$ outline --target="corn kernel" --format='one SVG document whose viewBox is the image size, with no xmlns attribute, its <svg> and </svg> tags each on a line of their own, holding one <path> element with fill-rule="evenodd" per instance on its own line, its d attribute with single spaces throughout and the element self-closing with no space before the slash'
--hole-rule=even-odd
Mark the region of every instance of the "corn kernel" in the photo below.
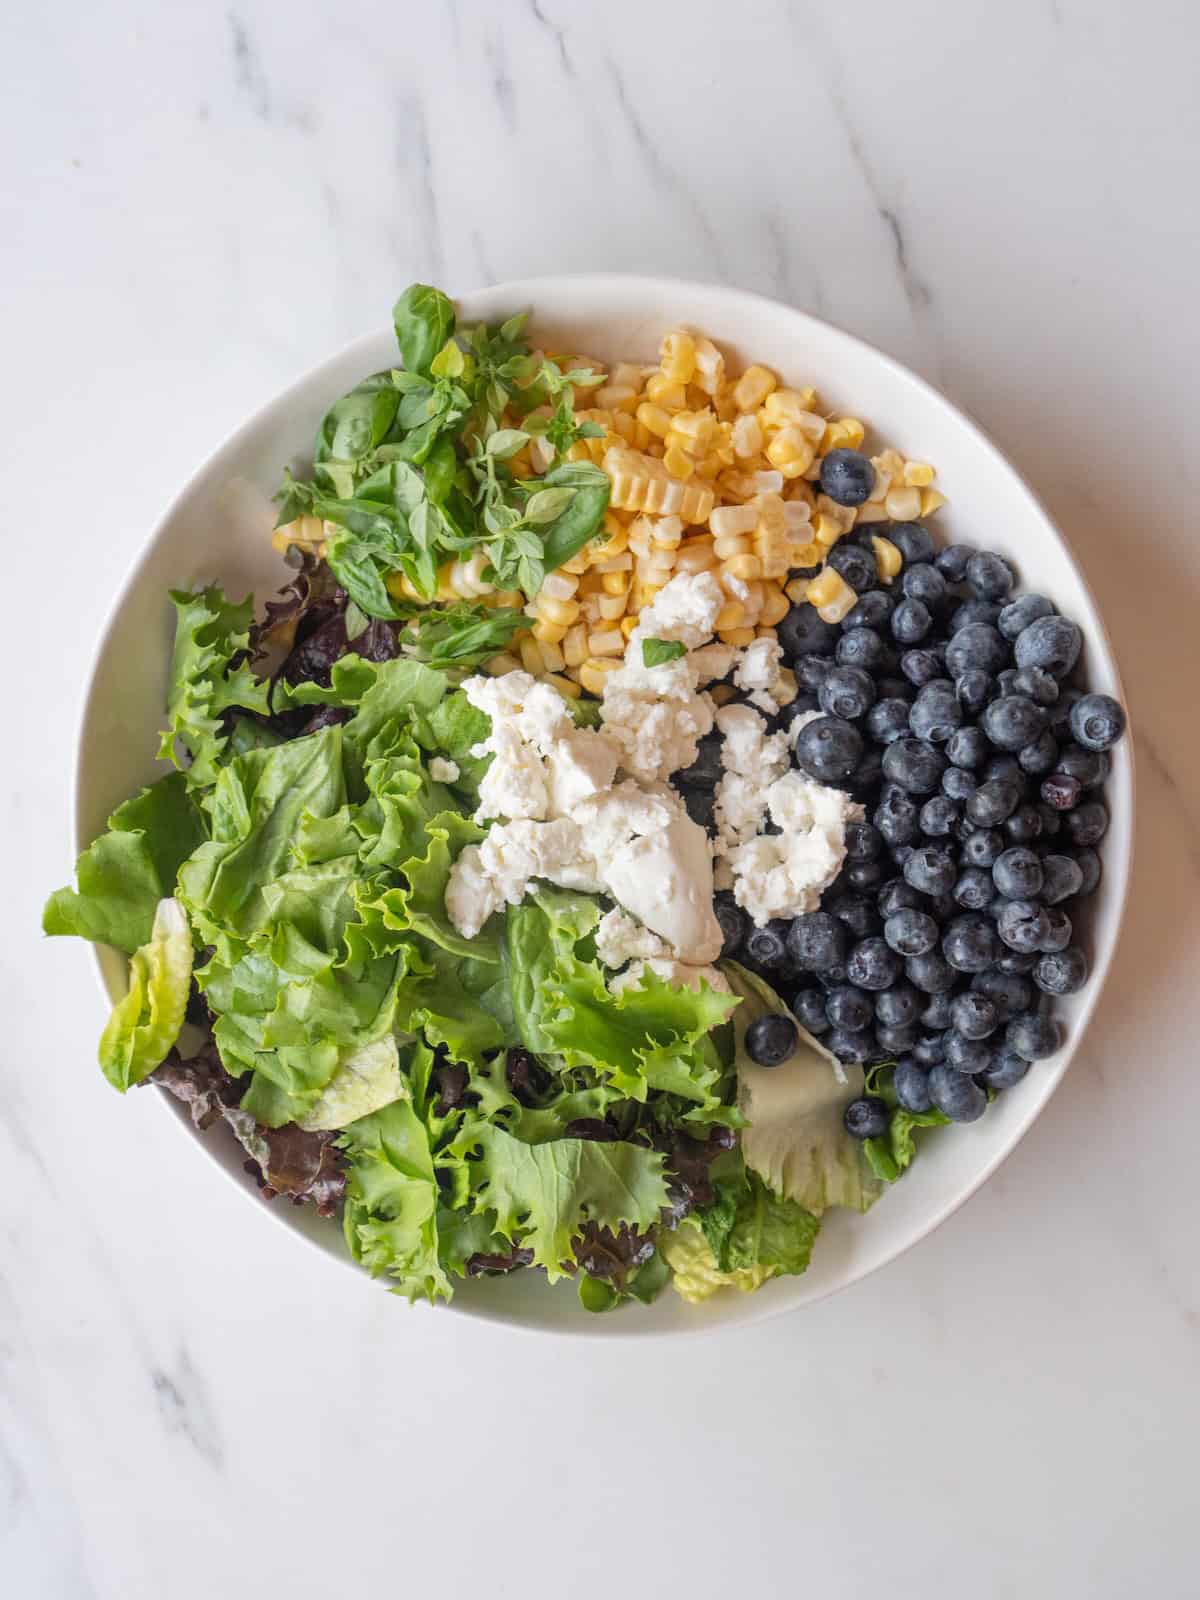
<svg viewBox="0 0 1200 1600">
<path fill-rule="evenodd" d="M 513 671 L 520 670 L 521 662 L 508 652 L 501 652 L 487 660 L 483 665 L 483 671 L 491 676 L 502 676 Z"/>
<path fill-rule="evenodd" d="M 562 625 L 545 621 L 539 618 L 532 631 L 534 637 L 540 645 L 550 645 L 557 646 L 565 636 L 567 631 L 566 627 Z"/>
<path fill-rule="evenodd" d="M 623 596 L 628 590 L 630 583 L 630 576 L 628 572 L 614 571 L 601 574 L 601 586 L 604 593 L 610 596 Z"/>
<path fill-rule="evenodd" d="M 597 388 L 592 395 L 595 408 L 603 410 L 632 412 L 637 409 L 638 397 L 637 389 L 632 386 L 611 384 Z"/>
<path fill-rule="evenodd" d="M 738 692 L 732 684 L 717 683 L 708 691 L 712 700 L 718 707 L 726 704 L 736 698 Z"/>
<path fill-rule="evenodd" d="M 721 537 L 742 535 L 752 533 L 758 524 L 759 516 L 759 507 L 753 503 L 737 506 L 715 506 L 709 517 L 709 527 L 714 536 Z"/>
<path fill-rule="evenodd" d="M 884 582 L 890 583 L 900 572 L 902 565 L 902 555 L 897 546 L 888 539 L 878 536 L 872 536 L 871 543 L 879 573 Z"/>
<path fill-rule="evenodd" d="M 812 406 L 815 402 L 815 393 L 811 390 L 798 391 L 788 388 L 777 388 L 766 396 L 762 407 L 765 425 L 772 428 L 779 428 L 789 425 L 799 426 L 807 430 L 814 427 Z M 815 443 L 822 436 L 825 426 L 824 418 L 820 418 L 820 430 L 816 435 Z"/>
<path fill-rule="evenodd" d="M 915 488 L 896 484 L 888 492 L 885 498 L 885 507 L 890 518 L 896 522 L 914 522 L 920 513 L 921 493 Z"/>
<path fill-rule="evenodd" d="M 623 413 L 619 413 L 614 416 L 612 426 L 613 432 L 626 442 L 633 444 L 637 430 L 636 420 L 633 416 Z"/>
<path fill-rule="evenodd" d="M 790 669 L 782 668 L 772 687 L 771 694 L 780 706 L 789 704 L 796 698 L 798 691 L 797 681 L 794 672 Z M 764 630 L 760 628 L 759 637 L 763 636 Z"/>
<path fill-rule="evenodd" d="M 671 382 L 685 385 L 691 382 L 696 368 L 696 345 L 691 335 L 684 330 L 679 329 L 669 332 L 663 339 L 660 352 L 660 363 L 663 374 Z"/>
<path fill-rule="evenodd" d="M 740 415 L 734 421 L 732 431 L 732 443 L 736 456 L 748 460 L 756 458 L 763 449 L 764 441 L 763 431 L 755 415 Z"/>
<path fill-rule="evenodd" d="M 812 526 L 815 541 L 825 549 L 831 548 L 842 535 L 843 530 L 834 520 L 822 512 L 813 519 Z"/>
<path fill-rule="evenodd" d="M 588 641 L 592 658 L 623 654 L 624 640 L 619 628 L 596 630 L 590 633 Z"/>
<path fill-rule="evenodd" d="M 810 603 L 819 607 L 830 603 L 848 593 L 852 596 L 851 606 L 857 597 L 854 592 L 834 567 L 826 566 L 817 577 L 810 580 L 807 597 Z"/>
<path fill-rule="evenodd" d="M 553 571 L 545 577 L 539 594 L 553 599 L 566 600 L 572 599 L 579 587 L 579 578 L 559 571 Z"/>
<path fill-rule="evenodd" d="M 579 671 L 579 677 L 582 687 L 591 694 L 598 696 L 602 695 L 607 676 L 619 667 L 620 663 L 614 660 L 593 657 L 584 662 Z M 618 632 L 617 639 L 621 639 Z"/>
<path fill-rule="evenodd" d="M 603 575 L 613 572 L 625 572 L 633 570 L 634 556 L 632 550 L 628 549 L 624 552 L 593 562 L 591 573 Z"/>
<path fill-rule="evenodd" d="M 599 542 L 594 542 L 585 548 L 590 563 L 605 560 L 623 553 L 628 546 L 630 529 L 619 523 L 611 513 L 607 513 L 605 519 L 605 538 Z"/>
<path fill-rule="evenodd" d="M 630 615 L 625 617 L 621 620 L 620 627 L 624 639 L 628 641 L 638 624 L 638 619 L 636 616 Z"/>
<path fill-rule="evenodd" d="M 843 418 L 830 422 L 826 427 L 820 445 L 820 453 L 824 455 L 833 449 L 860 449 L 865 437 L 865 428 L 857 418 Z"/>
<path fill-rule="evenodd" d="M 924 488 L 931 486 L 935 476 L 934 468 L 927 463 L 919 462 L 906 462 L 902 474 L 905 486 Z"/>
<path fill-rule="evenodd" d="M 785 586 L 784 593 L 793 604 L 801 604 L 807 600 L 807 593 L 810 580 L 802 578 L 791 579 Z"/>
<path fill-rule="evenodd" d="M 713 552 L 720 561 L 727 561 L 737 556 L 751 553 L 752 545 L 750 535 L 740 535 L 724 536 L 713 540 Z"/>
<path fill-rule="evenodd" d="M 778 385 L 778 380 L 768 368 L 760 365 L 752 365 L 745 370 L 735 385 L 734 396 L 738 409 L 742 412 L 754 412 L 764 403 L 767 397 Z"/>
<path fill-rule="evenodd" d="M 521 637 L 519 644 L 520 659 L 524 670 L 534 676 L 540 676 L 544 670 L 544 664 L 538 644 L 530 633 Z"/>
<path fill-rule="evenodd" d="M 598 620 L 609 622 L 614 622 L 624 615 L 627 608 L 627 596 L 623 593 L 617 596 L 606 594 L 597 597 L 597 604 Z M 591 653 L 598 653 L 593 649 Z"/>
<path fill-rule="evenodd" d="M 646 381 L 645 390 L 648 400 L 655 405 L 669 411 L 676 411 L 682 409 L 686 402 L 686 386 L 669 378 L 661 370 L 652 374 Z"/>
<path fill-rule="evenodd" d="M 642 367 L 636 363 L 628 362 L 619 362 L 612 368 L 611 379 L 612 383 L 638 390 L 642 385 L 644 373 Z"/>
<path fill-rule="evenodd" d="M 565 665 L 565 658 L 559 642 L 539 638 L 538 643 L 544 669 L 549 673 L 560 673 Z"/>
<path fill-rule="evenodd" d="M 791 539 L 806 539 L 810 536 L 811 520 L 811 508 L 805 500 L 786 500 L 783 504 L 784 515 L 783 522 L 785 535 Z"/>
<path fill-rule="evenodd" d="M 745 625 L 757 624 L 760 618 L 764 595 L 763 586 L 760 581 L 751 581 L 743 584 L 743 593 L 741 597 L 745 613 Z"/>
<path fill-rule="evenodd" d="M 846 596 L 837 598 L 829 603 L 816 607 L 818 616 L 828 624 L 839 624 L 853 607 L 857 598 L 853 590 L 849 590 Z"/>
<path fill-rule="evenodd" d="M 733 556 L 723 562 L 722 571 L 747 583 L 759 580 L 762 576 L 762 562 L 757 555 L 747 553 Z"/>
<path fill-rule="evenodd" d="M 694 341 L 695 361 L 694 383 L 709 396 L 716 396 L 725 382 L 725 364 L 723 355 L 711 341 L 705 338 L 699 338 Z"/>
<path fill-rule="evenodd" d="M 569 574 L 578 576 L 587 572 L 590 565 L 590 558 L 586 547 L 564 563 L 558 570 Z"/>
<path fill-rule="evenodd" d="M 756 638 L 777 641 L 777 631 L 775 627 L 771 625 L 765 625 L 760 621 L 755 628 Z"/>
<path fill-rule="evenodd" d="M 793 546 L 792 551 L 793 564 L 800 567 L 811 567 L 820 565 L 825 559 L 826 549 L 814 540 L 806 544 Z"/>
<path fill-rule="evenodd" d="M 551 672 L 544 680 L 555 688 L 564 697 L 572 700 L 581 698 L 579 686 L 568 678 Z"/>
<path fill-rule="evenodd" d="M 718 637 L 722 643 L 737 648 L 744 648 L 754 642 L 755 636 L 755 628 L 747 626 L 732 629 L 718 630 Z"/>
<path fill-rule="evenodd" d="M 741 626 L 745 616 L 745 611 L 741 602 L 737 600 L 728 600 L 717 615 L 714 626 L 718 633 Z"/>
<path fill-rule="evenodd" d="M 769 462 L 787 478 L 798 477 L 812 465 L 815 452 L 811 441 L 796 427 L 790 425 L 778 430 L 767 446 L 765 454 Z"/>
<path fill-rule="evenodd" d="M 695 464 L 691 457 L 678 445 L 673 445 L 664 450 L 663 463 L 670 475 L 676 479 L 685 480 L 691 477 L 695 469 Z"/>
<path fill-rule="evenodd" d="M 579 604 L 573 600 L 559 600 L 548 596 L 540 595 L 536 603 L 537 614 L 542 620 L 568 627 L 579 618 Z"/>
<path fill-rule="evenodd" d="M 572 626 L 567 632 L 562 642 L 565 665 L 572 668 L 580 665 L 587 659 L 587 628 L 580 622 Z"/>
<path fill-rule="evenodd" d="M 603 581 L 603 574 L 593 571 L 584 575 L 580 581 L 580 587 L 578 593 L 579 599 L 588 599 L 604 592 Z"/>
<path fill-rule="evenodd" d="M 920 514 L 922 518 L 930 516 L 946 503 L 946 497 L 936 490 L 927 489 L 922 492 L 921 499 Z"/>
<path fill-rule="evenodd" d="M 680 550 L 676 562 L 676 572 L 694 575 L 711 568 L 717 563 L 712 541 L 700 539 L 687 540 Z"/>
<path fill-rule="evenodd" d="M 665 410 L 658 406 L 643 401 L 638 407 L 635 414 L 638 422 L 656 437 L 665 438 L 672 426 L 672 418 Z"/>
<path fill-rule="evenodd" d="M 764 587 L 764 597 L 761 615 L 761 624 L 772 628 L 785 617 L 790 608 L 788 598 L 777 585 L 766 583 Z"/>
<path fill-rule="evenodd" d="M 868 501 L 857 507 L 856 523 L 860 524 L 887 521 L 887 513 L 882 503 Z"/>
<path fill-rule="evenodd" d="M 653 526 L 652 545 L 661 549 L 677 548 L 683 539 L 683 522 L 678 516 L 668 516 L 659 519 Z"/>
<path fill-rule="evenodd" d="M 726 465 L 718 451 L 712 451 L 699 460 L 696 464 L 696 473 L 697 477 L 708 482 L 714 481 Z"/>
</svg>

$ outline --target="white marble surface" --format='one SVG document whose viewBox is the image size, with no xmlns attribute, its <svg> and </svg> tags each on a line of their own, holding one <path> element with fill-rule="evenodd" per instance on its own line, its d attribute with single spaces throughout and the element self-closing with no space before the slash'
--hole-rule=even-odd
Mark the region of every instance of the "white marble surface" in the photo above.
<svg viewBox="0 0 1200 1600">
<path fill-rule="evenodd" d="M 0 634 L 6 678 L 0 1176 L 0 1589 L 15 1600 L 131 1600 L 398 1588 L 444 1595 L 758 1594 L 1111 1597 L 1194 1594 L 1195 1440 L 1200 1423 L 1196 1027 L 1200 847 L 1195 410 L 1200 105 L 1192 79 L 1200 19 L 1186 0 L 978 0 L 841 6 L 556 0 L 233 5 L 45 1 L 12 9 L 0 72 L 0 271 L 5 327 L 0 412 L 10 584 Z M 255 1213 L 168 1128 L 152 1095 L 118 1103 L 90 1063 L 102 1009 L 83 947 L 37 940 L 40 901 L 69 871 L 70 765 L 82 680 L 105 606 L 172 490 L 231 425 L 312 360 L 381 320 L 397 288 L 418 275 L 455 287 L 546 270 L 602 267 L 668 271 L 759 287 L 864 333 L 933 378 L 984 421 L 1033 480 L 1076 544 L 1109 618 L 1140 729 L 1139 865 L 1120 964 L 1066 1085 L 1018 1152 L 976 1199 L 908 1257 L 836 1300 L 749 1332 L 682 1344 L 549 1343 L 406 1308 L 331 1269 Z"/>
</svg>

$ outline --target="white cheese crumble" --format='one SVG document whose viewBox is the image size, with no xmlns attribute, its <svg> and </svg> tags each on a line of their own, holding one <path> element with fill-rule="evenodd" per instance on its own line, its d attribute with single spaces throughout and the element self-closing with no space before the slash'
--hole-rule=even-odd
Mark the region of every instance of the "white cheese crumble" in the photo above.
<svg viewBox="0 0 1200 1600">
<path fill-rule="evenodd" d="M 769 715 L 775 715 L 781 708 L 777 695 L 782 685 L 782 651 L 777 641 L 769 638 L 761 638 L 753 641 L 745 650 L 734 676 L 734 684 L 746 693 L 751 703 Z"/>
<path fill-rule="evenodd" d="M 457 781 L 460 776 L 460 768 L 454 761 L 435 756 L 430 761 L 429 766 L 430 776 L 434 781 L 451 784 Z"/>
<path fill-rule="evenodd" d="M 631 960 L 661 959 L 668 956 L 667 946 L 655 934 L 619 908 L 614 908 L 602 918 L 595 931 L 597 955 L 603 965 L 615 969 L 625 966 Z"/>
</svg>

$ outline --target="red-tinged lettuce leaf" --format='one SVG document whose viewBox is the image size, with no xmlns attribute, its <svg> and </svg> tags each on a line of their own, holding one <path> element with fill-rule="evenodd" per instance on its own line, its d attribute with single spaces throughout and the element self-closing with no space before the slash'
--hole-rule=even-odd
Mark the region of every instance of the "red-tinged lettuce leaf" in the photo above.
<svg viewBox="0 0 1200 1600">
<path fill-rule="evenodd" d="M 228 1074 L 222 1064 L 214 1042 L 209 1037 L 194 1056 L 183 1058 L 176 1049 L 172 1049 L 165 1060 L 145 1081 L 155 1083 L 188 1107 L 194 1125 L 203 1131 L 222 1118 L 226 1109 L 238 1103 L 244 1086 Z"/>
<path fill-rule="evenodd" d="M 79 858 L 76 868 L 78 889 L 62 888 L 50 896 L 43 917 L 43 929 L 49 935 L 73 935 L 112 945 L 130 955 L 149 940 L 159 900 L 174 895 L 179 866 L 209 837 L 203 813 L 196 804 L 181 773 L 172 773 L 120 806 L 108 820 L 108 829 Z"/>
</svg>

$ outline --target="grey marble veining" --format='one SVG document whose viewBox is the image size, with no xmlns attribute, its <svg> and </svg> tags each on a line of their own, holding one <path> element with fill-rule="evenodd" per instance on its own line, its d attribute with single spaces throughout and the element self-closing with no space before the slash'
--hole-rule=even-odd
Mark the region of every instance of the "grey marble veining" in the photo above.
<svg viewBox="0 0 1200 1600">
<path fill-rule="evenodd" d="M 1200 744 L 1195 740 L 1200 558 L 1192 524 L 1200 470 L 1191 440 L 1200 264 L 1200 107 L 1191 82 L 1200 18 L 1178 0 L 821 6 L 789 0 L 495 3 L 181 6 L 47 2 L 13 14 L 0 71 L 0 269 L 7 319 L 0 433 L 7 446 L 6 750 L 0 821 L 7 846 L 0 998 L 0 1588 L 22 1600 L 180 1600 L 381 1585 L 539 1596 L 648 1592 L 941 1596 L 1107 1599 L 1191 1592 L 1194 1441 L 1200 1421 L 1200 1297 L 1192 1191 L 1199 1106 L 1193 997 L 1200 946 Z M 117 1101 L 92 1064 L 102 1010 L 85 951 L 35 936 L 43 895 L 68 875 L 73 731 L 101 613 L 162 507 L 221 436 L 304 367 L 385 318 L 398 287 L 418 276 L 459 288 L 543 271 L 647 270 L 737 283 L 805 306 L 877 343 L 942 385 L 983 422 L 1043 496 L 1084 562 L 1125 672 L 1139 747 L 1138 869 L 1120 954 L 1084 1048 L 1052 1104 L 986 1189 L 913 1253 L 832 1302 L 732 1338 L 674 1344 L 550 1344 L 396 1304 L 304 1250 L 200 1161 L 147 1093 Z"/>
</svg>

